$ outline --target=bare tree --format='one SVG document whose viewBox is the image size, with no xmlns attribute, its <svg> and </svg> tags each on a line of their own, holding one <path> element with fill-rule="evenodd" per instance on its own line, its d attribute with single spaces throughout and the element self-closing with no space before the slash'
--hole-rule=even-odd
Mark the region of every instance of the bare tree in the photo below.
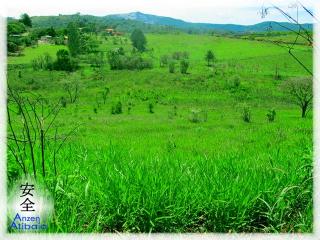
<svg viewBox="0 0 320 240">
<path fill-rule="evenodd" d="M 37 178 L 37 151 L 40 151 L 41 171 L 44 178 L 46 175 L 46 165 L 48 154 L 47 147 L 53 143 L 54 148 L 53 153 L 53 161 L 55 174 L 57 174 L 56 167 L 56 156 L 68 137 L 78 128 L 78 126 L 66 135 L 58 136 L 58 127 L 54 125 L 54 123 L 60 111 L 61 107 L 60 102 L 50 105 L 46 99 L 40 96 L 36 96 L 34 95 L 27 97 L 22 96 L 19 92 L 12 90 L 9 86 L 8 91 L 8 95 L 7 110 L 9 131 L 8 136 L 8 148 L 18 164 L 21 168 L 24 174 L 28 174 L 27 164 L 26 160 L 30 159 L 32 163 L 32 171 L 35 178 Z M 50 132 L 53 136 L 49 136 Z M 56 129 L 53 132 L 52 129 Z M 18 116 L 13 116 L 14 114 Z"/>
<path fill-rule="evenodd" d="M 295 40 L 290 43 L 285 43 L 278 41 L 274 41 L 274 43 L 281 47 L 286 48 L 288 52 L 300 66 L 302 66 L 308 74 L 313 75 L 312 69 L 309 68 L 294 52 L 298 43 L 299 37 L 305 40 L 309 46 L 313 47 L 313 35 L 311 30 L 306 28 L 300 21 L 299 16 L 299 9 L 305 12 L 306 15 L 311 16 L 309 17 L 315 21 L 313 22 L 319 22 L 311 10 L 306 7 L 297 0 L 296 3 L 291 5 L 290 8 L 296 8 L 296 16 L 287 12 L 278 6 L 272 5 L 268 7 L 262 7 L 260 14 L 262 18 L 266 18 L 272 11 L 272 10 L 276 11 L 282 15 L 287 21 L 295 25 L 295 28 L 291 28 L 284 25 L 278 22 L 273 23 L 276 24 L 288 31 L 295 34 Z M 269 30 L 272 30 L 272 26 L 270 24 Z"/>
<path fill-rule="evenodd" d="M 282 88 L 290 94 L 294 102 L 300 107 L 301 111 L 301 117 L 304 118 L 306 117 L 308 112 L 311 108 L 312 104 L 313 93 L 312 86 L 312 78 L 310 77 L 305 78 L 302 77 L 296 78 L 289 79 L 283 83 Z"/>
<path fill-rule="evenodd" d="M 74 82 L 66 83 L 64 86 L 64 88 L 68 94 L 70 102 L 71 103 L 75 103 L 79 96 L 79 85 L 78 81 L 72 81 Z"/>
</svg>

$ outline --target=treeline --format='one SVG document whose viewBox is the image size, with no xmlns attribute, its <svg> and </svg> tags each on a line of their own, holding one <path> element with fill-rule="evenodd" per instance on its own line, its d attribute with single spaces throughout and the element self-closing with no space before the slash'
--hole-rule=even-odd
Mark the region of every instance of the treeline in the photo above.
<svg viewBox="0 0 320 240">
<path fill-rule="evenodd" d="M 75 22 L 79 23 L 79 26 L 84 28 L 95 29 L 96 32 L 100 32 L 104 30 L 106 26 L 110 26 L 118 31 L 130 33 L 136 29 L 140 29 L 144 31 L 144 32 L 153 33 L 177 32 L 181 32 L 181 30 L 177 28 L 169 26 L 164 26 L 158 25 L 148 24 L 134 20 L 130 20 L 122 19 L 110 16 L 101 17 L 89 15 L 82 15 L 79 13 L 70 15 L 48 16 L 36 16 L 31 18 L 33 22 L 34 27 L 41 28 L 46 28 L 50 27 L 59 28 L 66 28 L 70 23 Z"/>
<path fill-rule="evenodd" d="M 55 28 L 52 26 L 45 28 L 34 27 L 33 21 L 27 14 L 23 14 L 20 19 L 10 19 L 7 24 L 7 45 L 8 55 L 20 53 L 24 47 L 33 46 L 38 44 L 38 41 L 45 37 L 44 39 L 52 44 L 61 45 L 67 45 L 69 36 L 73 37 L 74 33 L 80 35 L 76 37 L 80 48 L 76 50 L 79 54 L 84 53 L 91 52 L 95 52 L 99 44 L 96 38 L 92 37 L 92 33 L 96 34 L 98 33 L 95 25 L 90 23 L 86 24 L 79 22 L 72 22 L 68 24 L 65 28 Z M 73 54 L 72 50 L 70 54 Z"/>
</svg>

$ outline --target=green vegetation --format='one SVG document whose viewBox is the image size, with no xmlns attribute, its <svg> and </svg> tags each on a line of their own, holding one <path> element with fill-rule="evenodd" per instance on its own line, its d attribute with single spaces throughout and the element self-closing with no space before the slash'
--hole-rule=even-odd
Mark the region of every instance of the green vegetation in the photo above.
<svg viewBox="0 0 320 240">
<path fill-rule="evenodd" d="M 20 20 L 24 25 L 28 27 L 32 27 L 32 21 L 29 15 L 25 13 L 23 15 L 22 13 Z"/>
<path fill-rule="evenodd" d="M 132 33 L 130 38 L 131 38 L 132 43 L 133 47 L 135 47 L 138 51 L 142 52 L 146 50 L 146 46 L 147 42 L 145 37 L 143 33 L 140 29 L 135 29 Z"/>
<path fill-rule="evenodd" d="M 208 64 L 208 68 L 211 64 L 213 64 L 216 59 L 215 60 L 215 56 L 214 53 L 210 50 L 208 50 L 205 56 L 205 58 Z"/>
<path fill-rule="evenodd" d="M 80 39 L 80 44 L 94 41 L 93 51 L 72 52 L 69 32 L 68 46 L 49 44 L 25 47 L 21 52 L 23 56 L 8 56 L 8 84 L 10 88 L 8 104 L 11 123 L 20 139 L 28 136 L 22 132 L 29 120 L 20 121 L 26 111 L 38 111 L 39 119 L 48 112 L 57 113 L 42 121 L 32 118 L 40 129 L 50 126 L 44 137 L 38 137 L 32 144 L 34 156 L 28 144 L 23 152 L 18 152 L 15 141 L 8 138 L 8 190 L 18 177 L 26 173 L 37 176 L 37 181 L 44 182 L 55 200 L 54 215 L 50 221 L 49 232 L 268 232 L 312 232 L 312 111 L 302 116 L 293 91 L 283 91 L 283 85 L 299 87 L 306 93 L 309 110 L 311 105 L 310 84 L 311 80 L 302 67 L 282 48 L 268 42 L 208 35 L 168 32 L 164 34 L 146 33 L 143 50 L 129 41 L 132 31 L 120 35 L 108 36 L 102 31 L 82 31 L 75 39 Z M 301 45 L 296 48 L 295 53 L 308 67 L 312 68 L 312 47 Z M 73 61 L 78 67 L 65 70 Z M 281 74 L 281 78 L 275 78 L 275 69 Z M 39 24 L 37 18 L 32 18 L 33 25 Z M 53 63 L 53 68 L 46 67 L 48 62 Z M 17 102 L 27 105 L 22 109 Z M 31 108 L 35 102 L 38 108 Z M 7 133 L 12 136 L 11 128 Z"/>
<path fill-rule="evenodd" d="M 80 53 L 81 47 L 80 38 L 80 34 L 78 28 L 78 26 L 74 23 L 70 23 L 67 30 L 68 32 L 68 46 L 70 53 L 70 55 L 74 57 L 78 55 Z"/>
</svg>

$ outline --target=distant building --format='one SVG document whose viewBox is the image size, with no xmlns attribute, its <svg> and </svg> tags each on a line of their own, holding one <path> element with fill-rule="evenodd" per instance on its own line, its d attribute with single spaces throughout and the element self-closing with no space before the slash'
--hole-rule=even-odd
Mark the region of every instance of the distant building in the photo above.
<svg viewBox="0 0 320 240">
<path fill-rule="evenodd" d="M 42 37 L 38 40 L 38 44 L 52 44 L 54 43 L 54 39 L 51 37 L 53 36 L 47 35 L 43 36 L 40 36 Z"/>
<path fill-rule="evenodd" d="M 23 36 L 20 34 L 11 34 L 9 35 L 10 37 L 19 38 Z"/>
<path fill-rule="evenodd" d="M 63 41 L 64 45 L 67 45 L 68 43 L 68 36 L 64 36 L 64 40 Z"/>
<path fill-rule="evenodd" d="M 105 29 L 105 30 L 107 34 L 107 35 L 112 36 L 121 36 L 124 34 L 122 32 L 118 32 L 114 29 L 112 28 L 109 28 Z"/>
<path fill-rule="evenodd" d="M 113 36 L 115 32 L 116 31 L 112 28 L 108 28 L 104 31 L 106 31 L 107 35 Z"/>
</svg>

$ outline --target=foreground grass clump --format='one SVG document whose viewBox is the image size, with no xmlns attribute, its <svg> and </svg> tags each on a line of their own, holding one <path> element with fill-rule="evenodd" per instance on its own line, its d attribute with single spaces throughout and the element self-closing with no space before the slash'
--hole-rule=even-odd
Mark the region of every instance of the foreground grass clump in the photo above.
<svg viewBox="0 0 320 240">
<path fill-rule="evenodd" d="M 290 154 L 274 152 L 269 155 L 270 162 L 259 161 L 258 155 L 252 149 L 209 156 L 198 154 L 187 156 L 180 150 L 169 154 L 161 153 L 150 157 L 133 156 L 118 146 L 112 144 L 101 149 L 97 149 L 92 155 L 87 155 L 86 149 L 76 148 L 78 154 L 76 167 L 71 175 L 61 173 L 55 187 L 56 206 L 57 212 L 55 220 L 51 230 L 65 232 L 113 232 L 117 231 L 132 232 L 286 232 L 310 231 L 308 218 L 312 218 L 312 204 L 310 200 L 312 193 L 312 184 L 310 158 L 310 149 L 305 149 L 304 153 L 306 158 L 297 160 L 294 164 L 288 159 L 294 159 L 299 153 Z M 291 175 L 292 170 L 298 172 L 296 176 Z M 83 169 L 91 169 L 90 173 Z M 71 219 L 67 216 L 72 212 Z M 67 162 L 63 169 L 67 169 Z M 245 163 L 240 159 L 246 159 Z"/>
</svg>

